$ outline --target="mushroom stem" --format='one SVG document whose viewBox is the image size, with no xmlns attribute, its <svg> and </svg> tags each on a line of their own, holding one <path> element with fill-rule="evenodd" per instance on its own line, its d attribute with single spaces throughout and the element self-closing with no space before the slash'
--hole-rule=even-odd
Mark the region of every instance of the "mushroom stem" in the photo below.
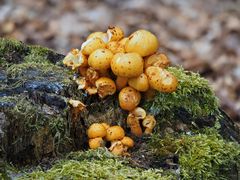
<svg viewBox="0 0 240 180">
<path fill-rule="evenodd" d="M 128 118 L 127 119 L 127 123 L 131 130 L 131 133 L 138 137 L 141 137 L 142 135 L 142 131 L 139 121 L 139 119 L 133 116 L 131 115 L 133 114 L 129 114 Z"/>
</svg>

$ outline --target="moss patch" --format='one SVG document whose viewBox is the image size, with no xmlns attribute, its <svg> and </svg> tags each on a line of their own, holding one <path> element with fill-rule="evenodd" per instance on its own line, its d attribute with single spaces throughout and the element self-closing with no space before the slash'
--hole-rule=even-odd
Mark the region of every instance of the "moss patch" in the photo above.
<svg viewBox="0 0 240 180">
<path fill-rule="evenodd" d="M 127 161 L 114 156 L 110 153 L 104 149 L 99 149 L 97 150 L 91 150 L 84 152 L 79 152 L 70 154 L 66 159 L 61 161 L 57 163 L 49 170 L 45 172 L 40 170 L 26 175 L 19 179 L 50 179 L 48 180 L 55 179 L 150 179 L 154 180 L 157 179 L 161 180 L 174 179 L 172 175 L 162 175 L 162 170 L 156 169 L 142 170 L 144 169 L 134 168 L 129 166 Z"/>
<path fill-rule="evenodd" d="M 233 175 L 240 170 L 239 166 L 240 160 L 240 145 L 234 142 L 227 142 L 218 134 L 216 130 L 212 129 L 208 129 L 204 132 L 195 134 L 196 135 L 181 135 L 178 137 L 169 136 L 162 138 L 158 135 L 153 135 L 150 141 L 149 145 L 156 156 L 164 157 L 170 154 L 179 154 L 179 161 L 181 172 L 182 179 L 227 179 Z"/>
</svg>

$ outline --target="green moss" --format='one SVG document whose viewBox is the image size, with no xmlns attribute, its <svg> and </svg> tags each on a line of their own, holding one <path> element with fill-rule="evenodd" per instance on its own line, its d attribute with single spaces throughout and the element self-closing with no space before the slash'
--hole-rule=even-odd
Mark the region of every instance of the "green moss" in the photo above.
<svg viewBox="0 0 240 180">
<path fill-rule="evenodd" d="M 67 159 L 60 161 L 54 165 L 51 169 L 45 172 L 40 170 L 24 176 L 19 179 L 50 179 L 48 180 L 55 179 L 153 179 L 153 180 L 157 179 L 161 180 L 174 179 L 173 176 L 162 176 L 162 170 L 154 169 L 145 170 L 137 168 L 130 167 L 127 161 L 114 156 L 105 149 L 99 149 L 97 150 L 91 150 L 84 152 L 79 152 L 70 154 Z"/>
<path fill-rule="evenodd" d="M 179 154 L 179 161 L 181 172 L 182 179 L 229 179 L 235 173 L 240 170 L 239 168 L 240 158 L 240 146 L 238 143 L 225 141 L 214 129 L 207 129 L 204 134 L 199 133 L 191 136 L 189 135 L 181 135 L 178 137 L 169 136 L 162 138 L 154 134 L 149 144 L 152 149 L 151 150 L 158 156 L 165 156 L 168 154 Z M 238 165 L 238 170 L 232 173 L 232 172 Z"/>
<path fill-rule="evenodd" d="M 188 114 L 191 119 L 207 117 L 213 115 L 219 115 L 218 109 L 219 105 L 217 99 L 209 85 L 207 80 L 199 76 L 199 74 L 187 71 L 180 67 L 169 67 L 168 70 L 174 74 L 178 78 L 179 84 L 176 92 L 170 93 L 164 93 L 158 92 L 154 100 L 145 102 L 143 104 L 146 109 L 151 113 L 157 116 L 161 120 L 166 119 L 167 121 L 171 120 L 175 120 L 180 117 L 178 115 L 179 111 L 183 111 L 183 112 Z"/>
</svg>

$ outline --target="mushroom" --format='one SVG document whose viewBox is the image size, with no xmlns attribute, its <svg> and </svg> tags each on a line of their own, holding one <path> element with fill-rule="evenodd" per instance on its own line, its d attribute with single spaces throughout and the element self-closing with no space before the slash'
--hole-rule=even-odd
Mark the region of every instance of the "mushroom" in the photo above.
<svg viewBox="0 0 240 180">
<path fill-rule="evenodd" d="M 143 60 L 141 56 L 139 54 L 135 53 L 125 53 L 127 54 L 122 53 L 118 53 L 114 55 L 112 60 L 111 63 L 111 69 L 114 74 L 118 76 L 130 78 L 136 77 L 143 73 Z"/>
<path fill-rule="evenodd" d="M 107 132 L 107 131 L 103 125 L 99 123 L 94 123 L 88 128 L 87 132 L 88 138 L 92 139 L 94 138 L 101 137 L 101 138 L 106 136 Z"/>
<path fill-rule="evenodd" d="M 113 57 L 113 53 L 109 50 L 108 49 L 104 49 L 100 48 L 102 49 L 98 49 L 91 53 L 88 59 L 88 65 L 94 69 L 97 70 L 105 70 L 109 68 L 110 68 L 110 64 Z"/>
<path fill-rule="evenodd" d="M 97 149 L 99 147 L 104 147 L 105 145 L 105 141 L 101 138 L 103 137 L 96 137 L 98 138 L 89 139 L 89 148 L 92 149 Z"/>
<path fill-rule="evenodd" d="M 149 85 L 147 77 L 143 72 L 141 75 L 135 78 L 130 78 L 128 81 L 129 86 L 130 86 L 139 91 L 144 92 L 148 90 L 149 89 Z"/>
<path fill-rule="evenodd" d="M 67 66 L 72 68 L 72 70 L 74 70 L 79 67 L 82 66 L 80 67 L 85 67 L 87 63 L 87 57 L 81 53 L 78 49 L 72 49 L 65 57 L 63 61 L 63 64 Z"/>
<path fill-rule="evenodd" d="M 86 41 L 83 44 L 82 42 L 81 51 L 84 55 L 89 55 L 94 51 L 97 49 L 101 48 L 105 48 L 106 45 L 103 40 L 97 37 L 93 37 L 95 38 L 91 38 Z"/>
<path fill-rule="evenodd" d="M 86 89 L 86 92 L 90 95 L 97 94 L 97 92 L 98 92 L 96 87 L 92 86 L 88 86 Z"/>
<path fill-rule="evenodd" d="M 152 54 L 156 52 L 159 46 L 158 40 L 156 36 L 150 32 L 145 30 L 138 30 L 129 36 L 128 40 L 126 41 L 125 48 L 126 52 L 131 53 L 129 52 L 134 52 L 140 54 L 142 57 L 151 55 Z"/>
<path fill-rule="evenodd" d="M 124 152 L 126 153 L 128 149 L 133 147 L 134 145 L 134 141 L 129 137 L 125 136 L 121 141 L 124 147 Z"/>
<path fill-rule="evenodd" d="M 95 83 L 97 89 L 98 95 L 102 98 L 104 98 L 109 95 L 113 95 L 116 91 L 116 86 L 113 80 L 109 78 L 105 77 L 102 77 L 98 79 Z"/>
<path fill-rule="evenodd" d="M 87 38 L 87 40 L 93 38 L 100 38 L 103 42 L 107 43 L 108 41 L 107 33 L 99 32 L 94 32 L 90 34 Z"/>
<path fill-rule="evenodd" d="M 145 66 L 144 64 L 145 69 L 151 66 L 154 66 L 164 68 L 168 66 L 169 66 L 170 62 L 166 55 L 161 53 L 156 53 L 148 57 L 145 61 Z"/>
<path fill-rule="evenodd" d="M 107 141 L 114 141 L 122 139 L 125 135 L 124 129 L 120 126 L 114 125 L 116 126 L 112 126 L 107 129 L 106 138 Z"/>
<path fill-rule="evenodd" d="M 109 49 L 112 53 L 116 54 L 117 53 L 124 53 L 125 51 L 124 46 L 123 46 L 117 41 L 110 41 L 112 42 L 108 42 L 107 45 L 107 49 Z"/>
<path fill-rule="evenodd" d="M 121 40 L 124 36 L 124 32 L 123 32 L 122 28 L 121 28 L 117 26 L 109 26 L 107 31 L 108 39 L 109 43 L 111 41 L 117 41 Z"/>
<path fill-rule="evenodd" d="M 126 110 L 131 111 L 136 107 L 137 107 L 140 102 L 141 98 L 141 94 L 138 91 L 131 87 L 126 87 L 122 89 L 119 94 L 119 104 L 122 109 Z"/>
<path fill-rule="evenodd" d="M 141 137 L 142 135 L 142 131 L 139 120 L 144 119 L 146 116 L 146 112 L 143 108 L 139 107 L 135 108 L 132 112 L 131 111 L 127 118 L 127 124 L 130 128 L 131 129 L 131 133 L 135 135 L 136 136 Z"/>
<path fill-rule="evenodd" d="M 155 89 L 161 92 L 165 92 L 170 93 L 176 91 L 178 85 L 178 81 L 176 77 L 172 74 L 166 70 L 158 67 L 151 66 L 146 69 L 146 74 L 148 78 L 150 86 L 154 89 Z"/>
<path fill-rule="evenodd" d="M 144 132 L 146 134 L 151 134 L 153 129 L 154 128 L 156 124 L 156 120 L 155 120 L 154 116 L 150 115 L 148 115 L 143 119 L 142 123 L 143 127 L 145 127 L 146 128 Z"/>
<path fill-rule="evenodd" d="M 99 79 L 99 73 L 95 70 L 93 68 L 89 67 L 86 71 L 86 73 L 85 77 L 87 81 L 88 82 L 92 85 L 95 85 L 96 80 Z"/>
<path fill-rule="evenodd" d="M 75 82 L 77 83 L 78 87 L 78 89 L 86 89 L 87 87 L 87 82 L 85 77 L 78 77 L 80 78 L 76 78 Z"/>
<path fill-rule="evenodd" d="M 113 141 L 112 140 L 111 145 L 109 149 L 112 154 L 117 155 L 123 155 L 125 151 L 124 145 L 123 145 L 121 141 L 117 140 L 119 141 Z"/>
<path fill-rule="evenodd" d="M 124 77 L 117 76 L 116 83 L 117 90 L 121 90 L 122 88 L 126 87 L 128 82 L 128 78 Z"/>
</svg>

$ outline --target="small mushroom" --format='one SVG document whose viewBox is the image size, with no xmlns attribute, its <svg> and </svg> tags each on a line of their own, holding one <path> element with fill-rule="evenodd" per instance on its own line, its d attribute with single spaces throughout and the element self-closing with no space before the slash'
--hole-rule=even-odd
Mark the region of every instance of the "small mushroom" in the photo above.
<svg viewBox="0 0 240 180">
<path fill-rule="evenodd" d="M 111 145 L 109 149 L 112 154 L 119 156 L 119 155 L 123 155 L 125 151 L 124 145 L 123 145 L 121 141 L 117 140 L 119 141 L 113 141 L 112 140 Z"/>
<path fill-rule="evenodd" d="M 107 31 L 108 39 L 109 43 L 111 41 L 117 41 L 121 40 L 124 36 L 124 32 L 123 32 L 122 28 L 121 28 L 117 26 L 109 26 Z"/>
<path fill-rule="evenodd" d="M 129 52 L 134 52 L 140 54 L 142 57 L 151 55 L 152 54 L 156 52 L 159 46 L 158 40 L 156 36 L 150 32 L 145 30 L 138 30 L 129 36 L 128 40 L 126 41 L 125 48 L 126 52 L 131 53 Z"/>
<path fill-rule="evenodd" d="M 96 137 L 98 138 L 89 139 L 89 148 L 92 149 L 96 149 L 100 147 L 104 147 L 105 145 L 105 141 L 101 138 L 103 137 Z"/>
<path fill-rule="evenodd" d="M 145 69 L 151 66 L 161 67 L 162 68 L 167 68 L 165 67 L 169 66 L 170 62 L 166 55 L 161 53 L 156 53 L 148 57 L 145 61 Z"/>
<path fill-rule="evenodd" d="M 129 86 L 130 86 L 137 90 L 141 92 L 144 92 L 148 90 L 149 89 L 149 85 L 147 76 L 143 73 L 141 75 L 135 78 L 130 78 L 128 81 Z"/>
<path fill-rule="evenodd" d="M 93 38 L 100 38 L 103 42 L 107 43 L 108 41 L 107 33 L 99 32 L 94 32 L 90 34 L 87 38 L 87 40 Z"/>
<path fill-rule="evenodd" d="M 121 141 L 124 146 L 124 152 L 126 153 L 128 149 L 133 147 L 134 145 L 134 141 L 129 137 L 125 136 Z"/>
<path fill-rule="evenodd" d="M 145 127 L 146 128 L 144 132 L 146 134 L 151 134 L 153 129 L 154 128 L 156 124 L 156 120 L 155 120 L 154 116 L 150 115 L 148 115 L 143 119 L 142 123 L 143 127 Z"/>
<path fill-rule="evenodd" d="M 116 86 L 113 80 L 109 78 L 105 77 L 102 77 L 98 79 L 95 83 L 97 89 L 98 95 L 102 98 L 104 98 L 109 95 L 113 95 L 116 91 Z"/>
<path fill-rule="evenodd" d="M 83 44 L 82 42 L 81 51 L 84 55 L 89 55 L 94 51 L 100 48 L 105 48 L 106 45 L 103 40 L 97 37 L 93 37 L 95 38 L 91 38 L 86 41 Z"/>
<path fill-rule="evenodd" d="M 125 53 L 127 54 L 122 53 L 118 53 L 114 55 L 112 60 L 111 63 L 111 69 L 114 74 L 118 76 L 130 78 L 137 77 L 141 74 L 143 73 L 143 60 L 141 56 L 139 54 L 135 53 Z"/>
<path fill-rule="evenodd" d="M 165 69 L 164 69 L 157 67 L 151 66 L 146 69 L 146 74 L 148 78 L 150 86 L 154 89 L 159 90 L 157 91 L 169 93 L 176 91 L 178 85 L 178 81 L 176 77 Z"/>
<path fill-rule="evenodd" d="M 116 54 L 117 53 L 124 53 L 125 51 L 124 46 L 123 46 L 117 41 L 110 41 L 112 42 L 108 42 L 107 45 L 107 49 L 109 49 L 112 53 Z"/>
<path fill-rule="evenodd" d="M 146 112 L 143 108 L 139 107 L 135 108 L 132 112 L 131 111 L 127 118 L 127 124 L 130 128 L 131 129 L 131 133 L 135 135 L 136 136 L 141 137 L 142 135 L 142 129 L 140 125 L 140 120 L 145 118 L 146 116 Z"/>
<path fill-rule="evenodd" d="M 93 86 L 88 86 L 86 89 L 87 94 L 92 95 L 97 94 L 97 88 Z"/>
<path fill-rule="evenodd" d="M 86 78 L 84 77 L 79 77 L 77 78 L 76 78 L 75 82 L 77 83 L 78 87 L 78 89 L 86 89 L 88 85 L 87 84 Z"/>
<path fill-rule="evenodd" d="M 100 48 L 102 49 L 98 49 L 91 53 L 88 59 L 88 62 L 89 66 L 96 70 L 108 70 L 106 69 L 110 68 L 110 64 L 113 57 L 113 53 L 109 50 L 108 49 L 104 49 Z"/>
<path fill-rule="evenodd" d="M 125 133 L 122 127 L 120 126 L 119 126 L 115 125 L 117 126 L 112 126 L 107 129 L 106 138 L 107 141 L 114 141 L 122 139 L 125 135 Z"/>
<path fill-rule="evenodd" d="M 91 139 L 99 137 L 101 137 L 101 138 L 106 136 L 107 132 L 105 128 L 102 124 L 98 123 L 94 123 L 88 128 L 87 133 L 88 137 Z"/>
<path fill-rule="evenodd" d="M 89 67 L 86 71 L 86 73 L 85 77 L 87 81 L 88 82 L 93 86 L 95 86 L 95 83 L 98 78 L 99 80 L 99 73 L 95 70 L 93 68 Z"/>
<path fill-rule="evenodd" d="M 84 111 L 86 107 L 81 101 L 77 100 L 70 99 L 68 102 L 69 103 L 71 107 L 71 111 L 73 124 L 74 126 L 77 124 L 75 124 L 78 120 L 78 118 L 80 114 L 81 111 L 82 113 L 83 109 Z"/>
<path fill-rule="evenodd" d="M 78 49 L 72 49 L 71 52 L 68 53 L 65 57 L 63 61 L 63 64 L 67 66 L 72 68 L 72 70 L 74 70 L 78 68 L 79 67 L 85 67 L 87 63 L 87 57 L 81 53 Z"/>
<path fill-rule="evenodd" d="M 131 87 L 126 87 L 122 89 L 119 94 L 119 103 L 120 107 L 124 110 L 132 111 L 135 107 L 137 107 L 140 102 L 141 98 L 141 94 L 138 91 Z"/>
<path fill-rule="evenodd" d="M 116 83 L 117 90 L 120 90 L 127 86 L 128 80 L 128 78 L 124 77 L 117 76 Z"/>
</svg>

